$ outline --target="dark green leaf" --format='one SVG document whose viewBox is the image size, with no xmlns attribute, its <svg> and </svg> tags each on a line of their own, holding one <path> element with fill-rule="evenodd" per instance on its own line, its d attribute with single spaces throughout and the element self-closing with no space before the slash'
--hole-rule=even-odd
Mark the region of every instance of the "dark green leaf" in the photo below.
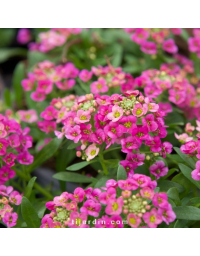
<svg viewBox="0 0 200 256">
<path fill-rule="evenodd" d="M 174 148 L 174 149 L 181 158 L 192 168 L 195 169 L 195 162 L 192 158 L 185 154 L 181 152 L 179 148 L 175 147 Z"/>
<path fill-rule="evenodd" d="M 192 206 L 178 206 L 174 208 L 173 209 L 174 213 L 175 211 L 176 217 L 177 219 L 192 220 L 200 220 L 200 209 L 197 208 Z"/>
<path fill-rule="evenodd" d="M 192 169 L 191 170 L 188 166 L 181 164 L 179 164 L 179 167 L 184 176 L 199 188 L 200 188 L 200 181 L 195 181 L 192 177 L 191 175 Z"/>
<path fill-rule="evenodd" d="M 0 51 L 0 63 L 2 63 L 6 61 L 10 58 L 16 56 L 23 56 L 25 57 L 27 53 L 27 50 L 23 48 L 1 48 Z"/>
<path fill-rule="evenodd" d="M 41 224 L 40 220 L 35 210 L 29 200 L 25 197 L 23 197 L 22 200 L 21 205 L 21 209 L 23 218 L 26 223 L 28 228 L 39 228 Z"/>
<path fill-rule="evenodd" d="M 194 204 L 200 204 L 200 197 L 196 197 L 191 199 L 189 200 Z"/>
<path fill-rule="evenodd" d="M 167 192 L 170 188 L 174 187 L 178 189 L 179 193 L 183 192 L 184 191 L 184 187 L 181 185 L 175 182 L 170 181 L 166 180 L 161 180 L 157 182 L 159 184 L 156 186 L 160 187 L 160 191 L 163 192 Z"/>
<path fill-rule="evenodd" d="M 7 107 L 11 107 L 11 96 L 10 91 L 7 87 L 4 91 L 4 96 L 5 102 Z"/>
<path fill-rule="evenodd" d="M 104 160 L 104 164 L 105 163 L 107 168 L 114 168 L 118 167 L 119 161 L 118 159 L 110 159 L 108 160 Z"/>
<path fill-rule="evenodd" d="M 34 162 L 29 166 L 28 171 L 29 172 L 30 172 L 41 165 L 44 162 L 54 155 L 54 154 L 58 149 L 62 141 L 61 139 L 55 138 L 42 148 L 42 149 L 35 157 Z"/>
<path fill-rule="evenodd" d="M 94 181 L 95 179 L 92 177 L 88 177 L 80 174 L 69 172 L 60 172 L 58 173 L 54 175 L 53 174 L 53 178 L 64 181 L 80 183 L 90 183 Z"/>
<path fill-rule="evenodd" d="M 79 170 L 88 165 L 97 161 L 98 160 L 95 160 L 91 161 L 85 161 L 71 165 L 72 166 L 67 167 L 67 170 L 71 171 L 75 171 Z"/>
<path fill-rule="evenodd" d="M 127 174 L 123 166 L 121 165 L 119 165 L 117 173 L 117 180 L 126 180 L 127 178 Z"/>
<path fill-rule="evenodd" d="M 13 85 L 14 91 L 16 103 L 17 103 L 19 109 L 22 105 L 22 102 L 23 88 L 21 84 L 21 81 L 24 79 L 25 75 L 25 68 L 23 62 L 19 62 L 15 68 L 13 75 L 13 83 L 12 81 Z"/>
<path fill-rule="evenodd" d="M 81 143 L 81 142 L 76 143 L 72 142 L 67 148 L 68 149 L 74 149 L 82 144 Z"/>
<path fill-rule="evenodd" d="M 94 187 L 94 188 L 98 188 L 105 187 L 106 186 L 106 182 L 111 178 L 106 177 L 102 177 L 102 178 L 98 180 Z"/>
<path fill-rule="evenodd" d="M 174 187 L 175 188 L 170 188 L 167 192 L 168 197 L 174 200 L 179 201 L 180 201 L 178 190 L 178 189 Z"/>
<path fill-rule="evenodd" d="M 33 179 L 32 177 L 30 181 L 29 181 L 24 194 L 25 197 L 28 198 L 30 197 L 32 190 L 34 184 L 36 179 L 37 179 L 37 177 L 33 177 Z"/>
</svg>

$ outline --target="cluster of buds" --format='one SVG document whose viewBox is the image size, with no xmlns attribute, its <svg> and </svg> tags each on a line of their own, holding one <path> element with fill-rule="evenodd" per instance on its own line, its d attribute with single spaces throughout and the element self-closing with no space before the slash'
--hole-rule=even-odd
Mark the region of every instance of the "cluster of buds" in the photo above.
<svg viewBox="0 0 200 256">
<path fill-rule="evenodd" d="M 134 88 L 134 78 L 128 73 L 123 72 L 121 67 L 115 68 L 109 63 L 109 65 L 104 67 L 100 66 L 91 68 L 91 71 L 86 70 L 82 70 L 79 75 L 80 79 L 85 82 L 90 81 L 90 80 L 94 74 L 95 78 L 95 81 L 90 84 L 91 92 L 91 93 L 96 94 L 104 93 L 108 92 L 109 88 L 115 87 L 119 87 L 120 86 L 122 92 L 124 92 L 128 90 L 133 90 Z"/>
<path fill-rule="evenodd" d="M 32 41 L 29 45 L 29 50 L 34 51 L 47 52 L 54 49 L 55 48 L 64 45 L 69 37 L 72 35 L 76 35 L 81 33 L 81 28 L 51 28 L 51 29 L 45 32 L 43 32 L 39 33 L 38 38 L 39 36 L 39 43 L 33 42 Z"/>
<path fill-rule="evenodd" d="M 10 187 L 3 186 L 5 185 L 0 185 L 0 221 L 2 220 L 5 225 L 6 223 L 7 227 L 12 227 L 16 225 L 18 217 L 17 213 L 13 211 L 12 205 L 17 205 L 17 206 L 21 204 L 22 195 L 17 191 L 13 191 L 13 187 L 9 186 Z"/>
<path fill-rule="evenodd" d="M 1 165 L 0 172 L 0 185 L 2 185 L 8 180 L 14 177 L 15 175 L 15 171 L 10 168 L 15 165 L 15 160 L 17 160 L 20 164 L 24 165 L 28 165 L 32 163 L 33 161 L 33 157 L 28 151 L 29 148 L 32 147 L 33 140 L 31 136 L 28 135 L 30 129 L 26 128 L 22 131 L 20 124 L 15 121 L 14 119 L 10 119 L 2 115 L 0 115 L 0 161 Z"/>
<path fill-rule="evenodd" d="M 55 66 L 55 64 L 49 61 L 44 61 L 42 62 L 37 64 L 32 73 L 28 73 L 28 78 L 22 80 L 22 84 L 24 91 L 33 91 L 31 94 L 31 98 L 35 101 L 42 101 L 46 99 L 47 95 L 49 95 L 54 89 L 54 83 L 56 87 L 57 88 L 62 91 L 66 91 L 70 89 L 74 86 L 76 82 L 74 78 L 78 77 L 79 71 L 72 63 L 66 63 L 65 65 L 61 65 Z"/>
<path fill-rule="evenodd" d="M 175 220 L 176 216 L 168 202 L 167 193 L 159 193 L 154 191 L 157 185 L 156 181 L 151 181 L 151 179 L 145 175 L 135 174 L 131 179 L 115 181 L 116 180 L 108 180 L 105 187 L 98 188 L 94 189 L 90 187 L 85 190 L 81 188 L 76 188 L 73 194 L 65 192 L 59 196 L 55 197 L 53 201 L 47 203 L 46 206 L 51 212 L 43 217 L 41 228 L 93 228 L 124 228 L 128 227 L 137 228 L 145 228 L 143 227 L 155 228 L 164 221 L 167 225 Z M 121 192 L 121 196 L 117 196 L 119 189 Z"/>
<path fill-rule="evenodd" d="M 144 95 L 152 99 L 156 99 L 161 102 L 163 101 L 162 98 L 168 98 L 168 102 L 160 105 L 163 105 L 163 110 L 167 112 L 172 112 L 172 108 L 169 102 L 173 103 L 179 107 L 187 116 L 187 118 L 193 119 L 194 117 L 199 118 L 200 116 L 200 104 L 199 102 L 200 92 L 199 88 L 196 89 L 193 85 L 192 86 L 186 77 L 187 73 L 181 69 L 177 64 L 173 63 L 169 64 L 162 64 L 160 70 L 153 69 L 142 72 L 141 76 L 135 78 L 135 86 L 137 87 L 144 88 Z"/>
<path fill-rule="evenodd" d="M 152 55 L 156 55 L 159 49 L 161 49 L 171 54 L 177 53 L 178 49 L 178 48 L 172 38 L 171 39 L 172 35 L 180 35 L 182 32 L 180 28 L 170 28 L 172 29 L 164 28 L 127 28 L 123 29 L 128 33 L 131 34 L 131 40 L 135 42 L 136 44 L 140 45 L 140 50 L 145 53 L 148 54 Z"/>
</svg>

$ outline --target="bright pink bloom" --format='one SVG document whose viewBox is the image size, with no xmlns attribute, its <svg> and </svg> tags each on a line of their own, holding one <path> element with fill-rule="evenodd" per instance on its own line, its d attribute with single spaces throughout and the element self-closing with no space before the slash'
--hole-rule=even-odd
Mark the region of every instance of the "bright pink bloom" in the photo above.
<svg viewBox="0 0 200 256">
<path fill-rule="evenodd" d="M 106 134 L 113 139 L 116 139 L 122 136 L 123 132 L 123 126 L 118 124 L 117 122 L 110 122 L 109 125 L 107 125 L 104 129 L 105 134 Z"/>
<path fill-rule="evenodd" d="M 39 115 L 46 120 L 52 120 L 56 117 L 57 111 L 53 106 L 49 106 L 44 110 L 46 111 L 44 111 Z"/>
<path fill-rule="evenodd" d="M 149 101 L 151 100 L 147 97 L 145 99 L 145 105 L 144 103 L 143 108 L 146 108 L 147 106 L 147 110 L 151 112 L 157 112 L 159 108 L 159 105 L 155 103 Z"/>
<path fill-rule="evenodd" d="M 142 197 L 147 199 L 152 200 L 152 199 L 154 196 L 154 191 L 148 187 L 143 187 L 140 191 L 140 193 Z"/>
<path fill-rule="evenodd" d="M 121 118 L 123 115 L 123 109 L 116 105 L 112 107 L 112 112 L 107 114 L 107 118 L 110 120 L 112 120 L 112 122 L 116 122 L 121 119 Z"/>
<path fill-rule="evenodd" d="M 107 92 L 109 88 L 108 87 L 106 84 L 106 80 L 102 79 L 104 78 L 99 78 L 98 81 L 94 82 L 90 85 L 91 89 L 91 92 L 94 94 L 103 93 Z"/>
<path fill-rule="evenodd" d="M 81 131 L 79 126 L 77 125 L 72 128 L 71 127 L 67 130 L 65 135 L 67 139 L 73 140 L 76 144 L 80 139 L 81 137 Z"/>
<path fill-rule="evenodd" d="M 140 117 L 146 114 L 148 109 L 146 105 L 143 105 L 143 107 L 140 103 L 136 103 L 133 110 L 132 111 L 133 115 L 137 117 Z"/>
<path fill-rule="evenodd" d="M 172 106 L 170 103 L 164 103 L 160 102 L 159 105 L 159 109 L 165 112 L 166 113 L 171 113 L 173 111 Z"/>
<path fill-rule="evenodd" d="M 6 155 L 2 160 L 6 163 L 8 167 L 12 167 L 14 164 L 15 166 L 15 162 L 14 162 L 17 157 L 17 156 L 12 153 L 10 153 Z"/>
<path fill-rule="evenodd" d="M 142 122 L 144 126 L 147 126 L 149 132 L 154 131 L 158 128 L 158 124 L 157 123 L 154 119 L 154 115 L 153 114 L 150 114 L 146 115 L 143 119 L 142 117 Z"/>
<path fill-rule="evenodd" d="M 188 41 L 189 51 L 192 52 L 199 52 L 200 48 L 200 38 L 194 37 L 196 38 L 189 38 Z"/>
<path fill-rule="evenodd" d="M 140 49 L 142 49 L 140 50 L 144 52 L 144 53 L 153 55 L 157 53 L 157 47 L 155 43 L 154 42 L 146 41 L 147 42 L 143 42 Z"/>
<path fill-rule="evenodd" d="M 177 53 L 178 49 L 178 48 L 175 43 L 173 39 L 167 39 L 163 44 L 162 46 L 163 50 L 169 53 Z"/>
<path fill-rule="evenodd" d="M 165 193 L 155 193 L 155 194 L 152 201 L 154 206 L 157 207 L 166 208 L 164 209 L 168 208 L 169 203 L 168 203 L 167 199 L 168 200 L 167 194 Z"/>
<path fill-rule="evenodd" d="M 109 199 L 107 202 L 107 206 L 105 210 L 106 214 L 111 215 L 117 215 L 121 214 L 122 210 L 122 207 L 124 203 L 123 204 L 123 199 L 124 198 L 120 197 L 116 199 Z"/>
<path fill-rule="evenodd" d="M 135 33 L 131 36 L 131 40 L 135 42 L 140 45 L 144 43 L 149 36 L 149 32 L 146 30 L 142 28 L 136 28 Z"/>
<path fill-rule="evenodd" d="M 24 151 L 20 153 L 19 153 L 17 157 L 17 161 L 21 164 L 25 165 L 29 165 L 33 163 L 34 158 L 28 151 Z"/>
<path fill-rule="evenodd" d="M 95 146 L 97 145 L 93 144 L 89 146 L 85 151 L 86 155 L 88 156 L 88 160 L 90 160 L 94 158 L 94 157 L 98 155 L 99 151 L 99 148 Z"/>
<path fill-rule="evenodd" d="M 31 93 L 31 99 L 38 102 L 43 101 L 46 99 L 46 96 L 44 92 L 41 92 L 36 90 L 36 91 Z"/>
<path fill-rule="evenodd" d="M 79 111 L 78 109 L 77 115 L 74 120 L 77 124 L 88 122 L 89 122 L 91 117 L 90 112 L 91 111 L 85 111 L 81 109 Z"/>
<path fill-rule="evenodd" d="M 110 228 L 123 228 L 124 224 L 123 226 L 123 222 L 121 216 L 117 215 L 113 215 L 115 216 L 111 216 L 109 224 L 107 227 Z"/>
<path fill-rule="evenodd" d="M 196 164 L 196 169 L 192 171 L 191 175 L 193 179 L 199 181 L 200 179 L 200 161 L 197 161 Z"/>
<path fill-rule="evenodd" d="M 31 109 L 26 111 L 22 110 L 18 111 L 17 114 L 18 115 L 19 115 L 20 120 L 28 123 L 32 123 L 37 121 L 38 119 L 37 112 L 33 109 Z"/>
<path fill-rule="evenodd" d="M 70 195 L 70 197 L 71 199 L 76 201 L 81 202 L 84 200 L 85 192 L 82 188 L 79 187 L 75 189 L 73 195 Z"/>
<path fill-rule="evenodd" d="M 173 210 L 172 209 L 171 205 L 169 204 L 168 203 L 168 208 L 166 209 L 160 208 L 158 209 L 158 213 L 161 217 L 162 215 L 162 219 L 168 226 L 169 224 L 169 223 L 174 221 L 176 218 L 176 216 Z"/>
<path fill-rule="evenodd" d="M 90 215 L 94 217 L 98 217 L 99 215 L 99 213 L 101 209 L 101 204 L 99 203 L 97 203 L 92 200 L 86 200 L 88 201 L 84 202 L 83 207 L 80 208 L 81 213 L 84 213 Z"/>
<path fill-rule="evenodd" d="M 134 150 L 132 149 L 137 149 L 139 148 L 141 144 L 137 141 L 135 137 L 130 136 L 124 139 L 121 139 L 122 150 L 121 151 L 125 153 L 130 153 Z"/>
<path fill-rule="evenodd" d="M 120 189 L 125 190 L 135 190 L 139 187 L 138 186 L 132 179 L 128 179 L 126 180 L 119 180 L 118 183 Z"/>
<path fill-rule="evenodd" d="M 4 216 L 3 221 L 7 226 L 8 227 L 12 227 L 16 225 L 18 217 L 17 213 L 14 213 L 6 212 Z"/>
<path fill-rule="evenodd" d="M 19 29 L 17 36 L 17 41 L 21 44 L 28 44 L 26 43 L 30 42 L 31 38 L 31 34 L 29 29 L 25 28 L 20 28 L 22 29 Z"/>
<path fill-rule="evenodd" d="M 2 181 L 4 183 L 8 180 L 14 177 L 15 175 L 15 171 L 10 169 L 8 166 L 3 166 L 0 170 L 0 181 Z"/>
<path fill-rule="evenodd" d="M 70 220 L 68 224 L 69 227 L 72 228 L 84 228 L 86 225 L 87 219 L 87 215 L 85 213 L 71 212 L 70 216 Z"/>
<path fill-rule="evenodd" d="M 9 144 L 7 140 L 5 139 L 0 139 L 0 155 L 5 155 L 6 154 L 6 150 Z"/>
<path fill-rule="evenodd" d="M 133 213 L 129 213 L 131 214 L 128 214 L 127 219 L 128 223 L 132 228 L 136 228 L 140 225 L 141 221 L 141 219 L 134 214 Z"/>
<path fill-rule="evenodd" d="M 83 70 L 79 73 L 79 77 L 82 81 L 86 82 L 90 80 L 92 77 L 92 72 L 89 72 L 89 71 L 85 69 Z"/>
<path fill-rule="evenodd" d="M 148 227 L 152 228 L 156 228 L 158 224 L 159 225 L 162 221 L 162 217 L 159 216 L 158 211 L 154 208 L 150 211 L 152 212 L 146 212 L 143 216 L 144 223 L 145 222 L 148 226 Z"/>
<path fill-rule="evenodd" d="M 56 122 L 52 121 L 45 120 L 43 121 L 38 121 L 37 124 L 40 130 L 46 132 L 46 134 L 52 132 L 56 130 Z"/>
<path fill-rule="evenodd" d="M 173 145 L 172 144 L 168 142 L 164 142 L 161 147 L 162 147 L 162 150 L 163 158 L 166 158 L 166 153 L 170 154 L 171 153 L 173 149 Z"/>
<path fill-rule="evenodd" d="M 9 199 L 9 201 L 14 204 L 16 205 L 20 205 L 21 204 L 22 196 L 23 195 L 20 195 L 18 191 L 14 191 L 10 194 Z"/>
<path fill-rule="evenodd" d="M 122 116 L 121 120 L 120 118 L 120 124 L 121 122 L 124 127 L 123 128 L 123 132 L 125 133 L 129 133 L 131 134 L 134 128 L 135 130 L 136 126 L 137 118 L 135 116 L 131 115 L 129 116 Z"/>
<path fill-rule="evenodd" d="M 176 135 L 178 134 L 174 133 L 175 137 L 182 143 L 185 143 L 193 140 L 193 137 L 189 137 L 189 135 L 185 133 L 184 133 L 180 135 Z"/>
<path fill-rule="evenodd" d="M 156 178 L 157 179 L 158 179 L 163 176 L 167 175 L 169 169 L 167 168 L 169 167 L 166 167 L 164 162 L 161 160 L 158 161 L 154 164 L 149 167 L 150 173 L 154 175 Z"/>
<path fill-rule="evenodd" d="M 102 192 L 99 197 L 99 199 L 100 203 L 105 204 L 107 204 L 107 201 L 110 197 L 111 199 L 116 198 L 116 191 L 113 187 L 109 187 L 111 188 L 108 188 L 106 192 Z"/>
</svg>

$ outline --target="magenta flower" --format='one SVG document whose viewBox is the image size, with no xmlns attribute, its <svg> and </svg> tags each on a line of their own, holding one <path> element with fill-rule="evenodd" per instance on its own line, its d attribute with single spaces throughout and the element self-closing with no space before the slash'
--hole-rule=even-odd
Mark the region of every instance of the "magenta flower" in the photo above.
<svg viewBox="0 0 200 256">
<path fill-rule="evenodd" d="M 173 111 L 172 106 L 170 103 L 164 103 L 160 102 L 159 105 L 159 109 L 165 112 L 166 113 L 171 113 Z"/>
<path fill-rule="evenodd" d="M 97 145 L 93 144 L 89 146 L 85 151 L 86 154 L 88 158 L 88 160 L 94 159 L 93 158 L 98 155 L 99 151 L 99 148 L 95 146 Z"/>
<path fill-rule="evenodd" d="M 111 198 L 111 199 L 116 198 L 116 191 L 113 187 L 109 187 L 106 192 L 102 192 L 99 197 L 99 199 L 100 203 L 105 204 L 107 204 L 107 200 Z"/>
<path fill-rule="evenodd" d="M 108 87 L 106 84 L 106 80 L 104 80 L 104 79 L 100 77 L 98 80 L 99 81 L 94 82 L 90 85 L 91 89 L 91 92 L 94 94 L 103 93 L 107 92 L 109 88 Z"/>
<path fill-rule="evenodd" d="M 16 205 L 20 205 L 21 204 L 22 196 L 18 191 L 14 191 L 10 194 L 9 199 L 9 201 L 14 204 Z"/>
<path fill-rule="evenodd" d="M 13 148 L 19 147 L 20 146 L 19 135 L 15 134 L 13 134 L 8 137 L 9 145 Z"/>
<path fill-rule="evenodd" d="M 154 195 L 155 194 L 153 190 L 148 187 L 143 187 L 140 191 L 140 193 L 144 199 L 145 198 L 151 200 L 153 199 Z"/>
<path fill-rule="evenodd" d="M 123 204 L 123 199 L 124 198 L 120 197 L 116 199 L 108 199 L 107 204 L 107 206 L 105 210 L 106 214 L 111 215 L 117 215 L 121 214 L 122 210 L 122 207 L 124 203 Z"/>
<path fill-rule="evenodd" d="M 134 31 L 136 32 L 131 36 L 131 40 L 140 45 L 144 43 L 145 41 L 146 43 L 146 38 L 147 40 L 149 36 L 149 32 L 146 30 L 142 28 L 138 28 Z"/>
<path fill-rule="evenodd" d="M 165 209 L 168 208 L 169 204 L 167 200 L 168 200 L 167 194 L 165 193 L 155 193 L 155 194 L 152 201 L 154 206 L 156 207 L 160 207 Z"/>
<path fill-rule="evenodd" d="M 136 103 L 133 110 L 132 111 L 133 115 L 137 117 L 140 117 L 146 114 L 148 109 L 146 105 L 143 105 L 143 107 L 140 103 Z"/>
<path fill-rule="evenodd" d="M 12 227 L 16 225 L 18 217 L 17 213 L 6 212 L 3 218 L 3 222 L 8 226 L 6 227 Z"/>
<path fill-rule="evenodd" d="M 196 165 L 196 169 L 192 171 L 191 175 L 193 179 L 199 181 L 200 179 L 200 161 L 197 161 L 195 167 Z"/>
<path fill-rule="evenodd" d="M 142 174 L 134 174 L 132 178 L 132 179 L 135 183 L 136 185 L 143 188 L 144 187 L 150 187 L 151 181 L 150 177 L 147 176 Z"/>
<path fill-rule="evenodd" d="M 132 179 L 128 179 L 126 180 L 119 180 L 118 183 L 119 188 L 125 190 L 135 190 L 139 187 L 138 186 Z"/>
<path fill-rule="evenodd" d="M 108 223 L 107 228 L 122 228 L 124 227 L 123 222 L 123 221 L 120 215 L 115 215 L 111 216 L 109 224 Z"/>
<path fill-rule="evenodd" d="M 168 203 L 168 208 L 166 209 L 160 208 L 158 209 L 158 213 L 161 217 L 162 215 L 162 219 L 168 226 L 169 224 L 169 223 L 174 221 L 176 218 L 176 216 L 173 210 L 172 209 L 171 205 L 169 204 Z"/>
<path fill-rule="evenodd" d="M 128 214 L 127 219 L 129 225 L 133 228 L 137 228 L 140 224 L 141 222 L 141 218 L 140 218 L 134 214 L 133 213 L 129 213 L 131 214 Z"/>
<path fill-rule="evenodd" d="M 40 115 L 43 119 L 48 120 L 52 120 L 56 117 L 57 111 L 53 106 L 49 106 L 44 110 L 46 111 L 43 111 Z"/>
<path fill-rule="evenodd" d="M 134 150 L 132 149 L 138 149 L 141 145 L 136 139 L 135 137 L 130 136 L 124 139 L 121 139 L 122 150 L 121 151 L 125 153 L 130 153 Z"/>
<path fill-rule="evenodd" d="M 44 121 L 38 121 L 37 124 L 40 130 L 46 132 L 46 134 L 52 132 L 56 130 L 56 122 L 52 121 L 48 121 L 46 120 Z"/>
<path fill-rule="evenodd" d="M 122 131 L 124 132 L 122 133 L 129 133 L 131 134 L 133 130 L 134 129 L 138 126 L 136 126 L 137 118 L 135 116 L 129 115 L 131 116 L 122 116 L 121 120 L 120 118 L 120 123 L 122 123 L 123 127 Z"/>
<path fill-rule="evenodd" d="M 29 165 L 33 163 L 34 157 L 27 151 L 22 151 L 22 152 L 18 154 L 17 159 L 17 161 L 21 164 L 25 165 Z"/>
<path fill-rule="evenodd" d="M 198 37 L 194 37 L 196 38 L 189 38 L 188 41 L 189 51 L 192 52 L 199 52 L 200 48 L 200 38 Z"/>
<path fill-rule="evenodd" d="M 152 212 L 148 212 L 144 213 L 143 218 L 144 222 L 147 224 L 149 228 L 156 228 L 158 224 L 159 225 L 162 221 L 162 217 L 158 214 L 158 211 L 154 208 L 150 211 Z"/>
<path fill-rule="evenodd" d="M 6 154 L 6 150 L 9 144 L 7 140 L 5 139 L 0 139 L 0 155 L 5 155 Z"/>
<path fill-rule="evenodd" d="M 151 100 L 147 97 L 145 99 L 145 104 L 144 104 L 143 108 L 144 106 L 147 107 L 148 111 L 153 112 L 157 112 L 159 108 L 159 105 L 155 103 L 149 101 Z"/>
<path fill-rule="evenodd" d="M 19 116 L 20 120 L 28 123 L 33 123 L 37 121 L 38 119 L 37 112 L 33 109 L 31 109 L 26 111 L 22 110 L 18 111 L 17 114 Z"/>
<path fill-rule="evenodd" d="M 157 47 L 155 43 L 154 42 L 146 41 L 147 42 L 143 42 L 140 49 L 142 49 L 140 50 L 144 52 L 144 53 L 153 55 L 157 53 Z"/>
<path fill-rule="evenodd" d="M 86 200 L 88 201 L 84 202 L 83 207 L 80 208 L 81 213 L 86 213 L 84 214 L 90 215 L 94 217 L 98 217 L 99 215 L 99 213 L 101 209 L 101 204 L 99 203 L 94 202 L 93 200 Z"/>
<path fill-rule="evenodd" d="M 128 153 L 127 156 L 127 160 L 132 162 L 138 166 L 140 166 L 144 164 L 145 156 L 145 154 L 144 153 L 140 154 L 142 153 Z"/>
<path fill-rule="evenodd" d="M 86 225 L 87 219 L 87 215 L 85 213 L 71 212 L 70 216 L 70 220 L 68 224 L 69 227 L 72 228 L 84 228 Z"/>
<path fill-rule="evenodd" d="M 67 130 L 65 135 L 67 139 L 73 140 L 76 144 L 80 139 L 81 137 L 81 131 L 79 126 L 77 125 L 72 128 L 71 127 Z"/>
<path fill-rule="evenodd" d="M 15 175 L 15 171 L 10 169 L 8 166 L 3 166 L 0 170 L 0 181 L 2 181 L 4 183 L 8 180 L 14 177 Z"/>
<path fill-rule="evenodd" d="M 164 142 L 162 145 L 162 150 L 163 158 L 166 158 L 166 153 L 170 154 L 171 153 L 173 149 L 173 145 L 172 144 L 168 142 Z"/>
<path fill-rule="evenodd" d="M 133 170 L 135 170 L 136 169 L 138 165 L 135 163 L 133 163 L 127 160 L 122 160 L 121 162 L 120 160 L 120 165 L 122 165 L 126 171 L 128 176 L 129 172 L 132 172 L 134 174 Z"/>
<path fill-rule="evenodd" d="M 8 167 L 12 167 L 14 164 L 15 166 L 15 162 L 14 162 L 17 157 L 17 156 L 12 153 L 10 153 L 6 155 L 2 160 L 6 163 Z"/>
<path fill-rule="evenodd" d="M 154 164 L 149 167 L 149 170 L 151 174 L 153 174 L 156 178 L 157 179 L 158 179 L 163 176 L 167 175 L 169 169 L 167 168 L 169 167 L 166 167 L 164 162 L 161 160 L 158 161 Z"/>
<path fill-rule="evenodd" d="M 142 118 L 142 122 L 144 126 L 147 126 L 149 132 L 154 131 L 158 128 L 158 125 L 154 119 L 154 115 L 153 114 L 150 114 L 146 115 L 146 117 Z"/>
<path fill-rule="evenodd" d="M 36 91 L 31 93 L 31 99 L 38 102 L 44 101 L 46 98 L 46 96 L 44 92 L 41 92 L 37 90 Z"/>
<path fill-rule="evenodd" d="M 172 54 L 177 53 L 178 49 L 178 48 L 175 43 L 173 39 L 168 39 L 165 41 L 164 42 L 162 46 L 163 50 L 167 52 Z"/>
<path fill-rule="evenodd" d="M 110 138 L 115 139 L 116 139 L 122 136 L 123 132 L 123 126 L 118 124 L 119 123 L 114 122 L 110 122 L 109 125 L 107 125 L 104 129 L 105 134 L 107 134 Z"/>
<path fill-rule="evenodd" d="M 116 105 L 112 107 L 112 112 L 107 114 L 107 118 L 110 120 L 112 120 L 112 122 L 116 122 L 121 119 L 121 118 L 123 115 L 123 109 L 120 107 Z"/>
<path fill-rule="evenodd" d="M 159 136 L 152 137 L 149 135 L 150 136 L 146 139 L 145 144 L 146 145 L 150 146 L 150 150 L 153 152 L 160 152 L 161 150 L 161 141 L 159 137 Z"/>
<path fill-rule="evenodd" d="M 194 150 L 195 151 L 197 150 L 199 145 L 198 144 L 196 141 L 188 141 L 190 142 L 186 142 L 186 144 L 181 146 L 180 149 L 182 153 L 189 154 L 194 154 Z"/>
<path fill-rule="evenodd" d="M 79 187 L 74 190 L 74 194 L 72 195 L 70 195 L 71 200 L 76 200 L 74 201 L 82 202 L 84 200 L 85 192 L 82 188 Z"/>
<path fill-rule="evenodd" d="M 87 71 L 89 70 L 84 69 L 79 73 L 79 77 L 82 81 L 86 82 L 89 81 L 92 77 L 92 72 Z"/>
<path fill-rule="evenodd" d="M 28 44 L 26 43 L 30 42 L 31 38 L 31 33 L 29 29 L 27 28 L 22 28 L 20 29 L 19 30 L 17 35 L 17 39 L 18 43 L 23 44 Z"/>
<path fill-rule="evenodd" d="M 77 111 L 77 114 L 74 120 L 77 124 L 88 122 L 89 122 L 91 117 L 90 112 L 91 111 L 85 111 L 80 109 L 80 110 Z"/>
</svg>

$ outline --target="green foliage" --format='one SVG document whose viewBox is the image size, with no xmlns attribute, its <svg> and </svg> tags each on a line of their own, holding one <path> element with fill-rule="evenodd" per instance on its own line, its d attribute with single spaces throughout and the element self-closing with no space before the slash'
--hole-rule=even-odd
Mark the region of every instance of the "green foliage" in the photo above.
<svg viewBox="0 0 200 256">
<path fill-rule="evenodd" d="M 96 180 L 92 177 L 88 177 L 77 173 L 67 172 L 60 172 L 58 173 L 54 175 L 53 174 L 53 178 L 63 181 L 73 182 L 78 183 L 90 183 Z"/>
</svg>

